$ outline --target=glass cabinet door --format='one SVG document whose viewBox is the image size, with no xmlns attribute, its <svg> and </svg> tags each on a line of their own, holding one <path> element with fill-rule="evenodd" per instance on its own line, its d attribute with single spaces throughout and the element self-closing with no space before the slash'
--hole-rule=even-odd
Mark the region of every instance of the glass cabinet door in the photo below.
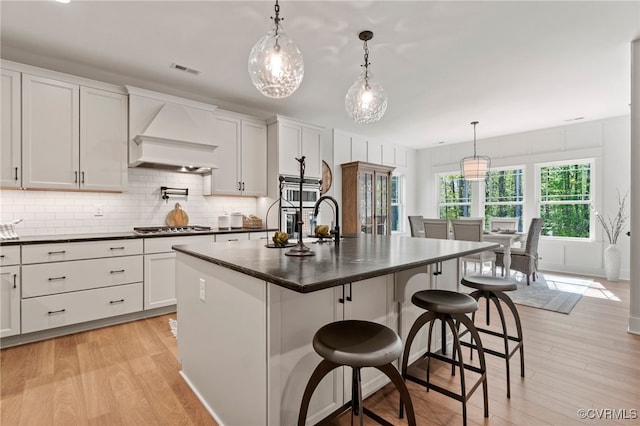
<svg viewBox="0 0 640 426">
<path fill-rule="evenodd" d="M 384 235 L 388 234 L 388 211 L 387 207 L 389 202 L 388 195 L 389 184 L 387 175 L 382 175 L 376 174 L 375 212 L 376 234 L 380 235 Z"/>
<path fill-rule="evenodd" d="M 361 233 L 370 234 L 373 232 L 373 187 L 374 183 L 373 181 L 374 177 L 373 173 L 361 172 L 359 180 L 360 204 L 360 218 L 361 222 L 360 227 Z"/>
</svg>

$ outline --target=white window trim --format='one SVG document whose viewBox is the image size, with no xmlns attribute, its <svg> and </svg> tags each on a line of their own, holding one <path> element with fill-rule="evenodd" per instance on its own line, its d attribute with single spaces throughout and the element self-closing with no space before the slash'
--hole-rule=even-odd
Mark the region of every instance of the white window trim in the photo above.
<svg viewBox="0 0 640 426">
<path fill-rule="evenodd" d="M 474 197 L 473 182 L 472 185 L 472 189 L 470 197 L 470 201 L 467 203 L 443 203 L 441 199 L 440 182 L 441 178 L 444 177 L 454 175 L 461 175 L 460 169 L 455 171 L 443 172 L 436 173 L 435 186 L 435 194 L 437 194 L 437 200 L 435 216 L 440 217 L 440 207 L 461 206 L 468 205 L 470 213 L 472 216 L 473 208 L 473 201 Z"/>
<path fill-rule="evenodd" d="M 404 172 L 400 173 L 392 173 L 392 177 L 397 177 L 400 184 L 400 189 L 399 193 L 400 203 L 395 204 L 390 202 L 392 209 L 394 205 L 400 206 L 399 217 L 399 222 L 400 230 L 395 230 L 391 229 L 391 234 L 401 234 L 406 232 L 405 226 L 405 222 L 404 218 L 406 215 L 406 182 L 407 178 Z"/>
</svg>

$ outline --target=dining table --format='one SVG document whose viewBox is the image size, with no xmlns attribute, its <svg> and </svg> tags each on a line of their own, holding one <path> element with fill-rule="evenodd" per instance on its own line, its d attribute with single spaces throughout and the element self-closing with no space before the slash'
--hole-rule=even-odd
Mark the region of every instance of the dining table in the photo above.
<svg viewBox="0 0 640 426">
<path fill-rule="evenodd" d="M 483 241 L 488 242 L 494 242 L 500 244 L 503 249 L 503 259 L 505 274 L 506 278 L 510 277 L 511 256 L 511 248 L 514 243 L 526 240 L 526 233 L 516 232 L 506 232 L 483 232 Z"/>
</svg>

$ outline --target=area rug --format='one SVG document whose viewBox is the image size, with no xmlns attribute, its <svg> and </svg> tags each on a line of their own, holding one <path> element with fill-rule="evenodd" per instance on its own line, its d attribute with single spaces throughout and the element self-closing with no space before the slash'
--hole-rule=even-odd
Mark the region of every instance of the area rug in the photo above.
<svg viewBox="0 0 640 426">
<path fill-rule="evenodd" d="M 516 274 L 516 278 L 518 289 L 508 293 L 512 300 L 517 304 L 548 310 L 565 314 L 569 314 L 593 282 L 592 280 L 583 278 L 564 276 L 546 273 L 543 274 L 539 273 L 535 282 L 531 280 L 530 285 L 526 285 L 526 278 L 521 274 Z"/>
</svg>

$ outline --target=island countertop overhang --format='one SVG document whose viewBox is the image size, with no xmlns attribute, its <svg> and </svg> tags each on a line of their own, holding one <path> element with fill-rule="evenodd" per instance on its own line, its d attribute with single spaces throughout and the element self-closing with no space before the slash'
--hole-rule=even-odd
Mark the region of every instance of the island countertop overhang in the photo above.
<svg viewBox="0 0 640 426">
<path fill-rule="evenodd" d="M 179 245 L 172 247 L 178 252 L 302 293 L 307 293 L 349 283 L 461 257 L 500 247 L 496 243 L 430 239 L 399 236 L 365 236 L 358 238 L 349 238 L 342 240 L 340 245 L 336 246 L 332 243 L 305 243 L 316 255 L 305 257 L 294 257 L 284 255 L 288 248 L 267 248 L 261 240 L 235 242 L 231 245 L 224 243 L 215 243 L 184 245 Z"/>
</svg>

